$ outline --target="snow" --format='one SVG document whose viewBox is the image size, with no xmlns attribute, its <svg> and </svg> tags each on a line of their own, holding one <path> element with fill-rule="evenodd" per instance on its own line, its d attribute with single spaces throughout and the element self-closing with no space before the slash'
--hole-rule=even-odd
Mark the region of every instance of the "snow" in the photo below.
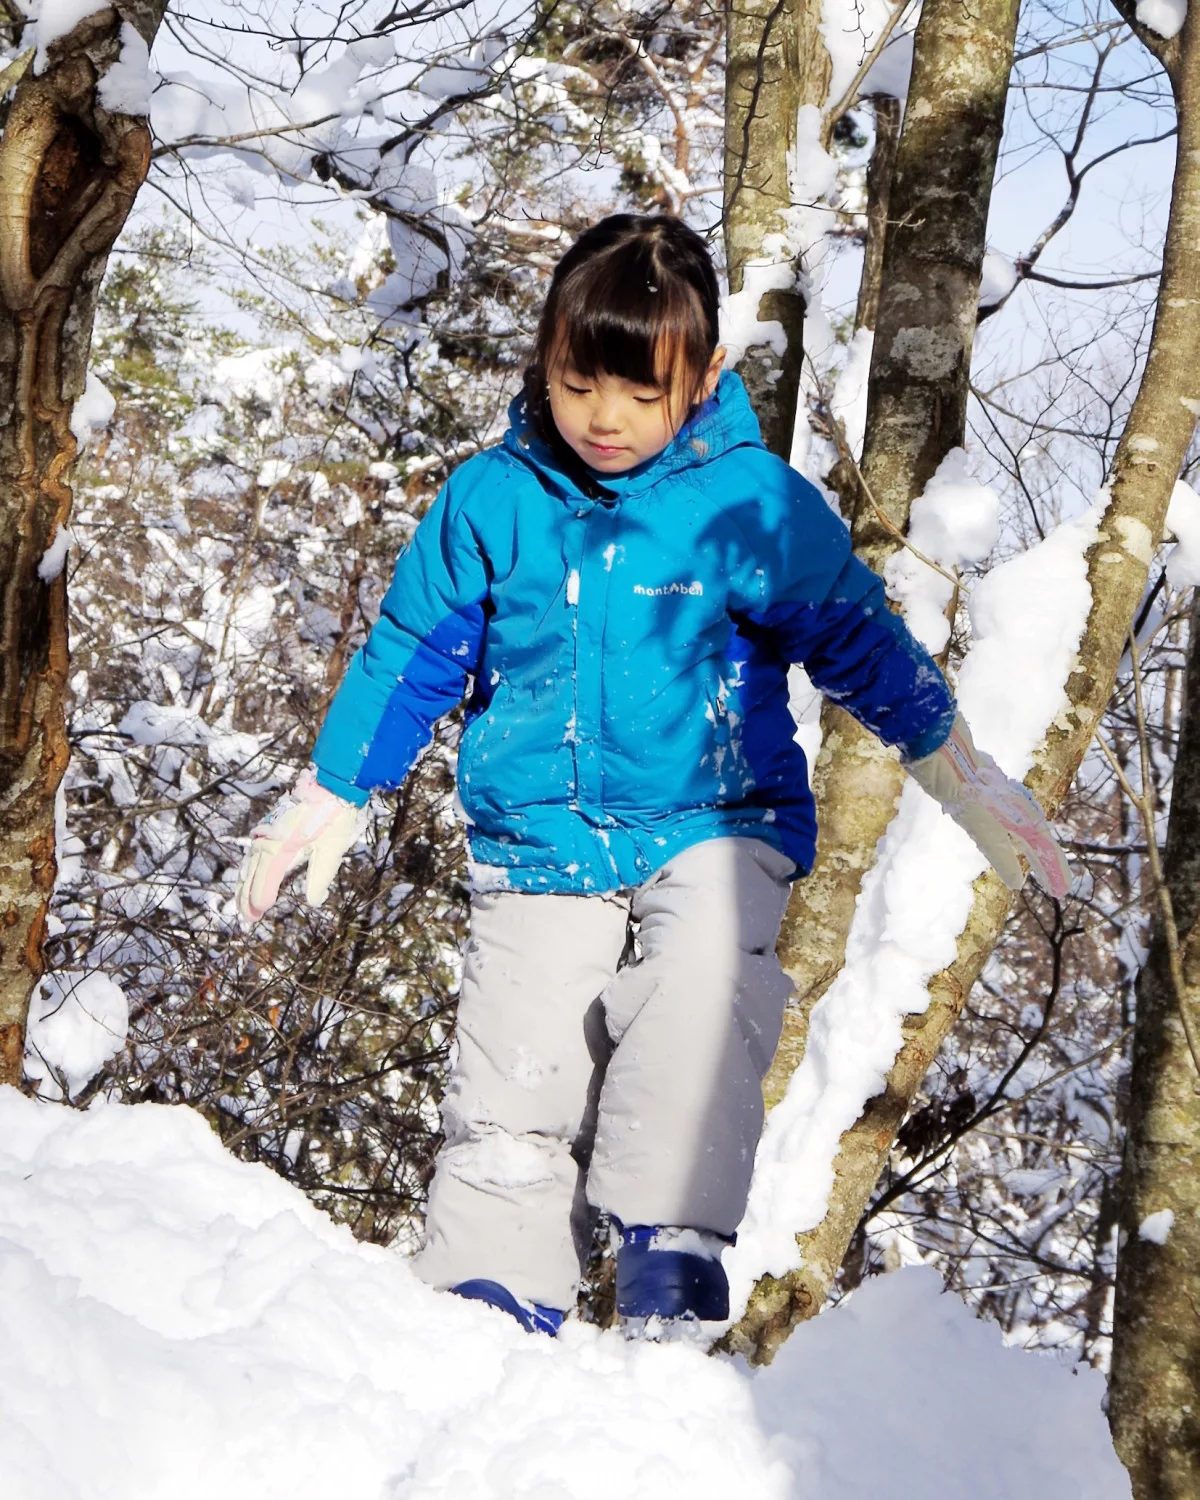
<svg viewBox="0 0 1200 1500">
<path fill-rule="evenodd" d="M 908 537 L 915 549 L 947 570 L 983 561 L 995 546 L 999 529 L 999 498 L 993 490 L 969 476 L 967 454 L 958 447 L 948 453 L 924 491 L 912 506 Z M 919 640 L 935 655 L 945 648 L 951 629 L 946 613 L 955 589 L 951 581 L 907 548 L 894 554 L 883 572 L 890 597 L 902 603 L 907 623 Z"/>
<path fill-rule="evenodd" d="M 868 385 L 874 338 L 874 329 L 859 328 L 853 334 L 848 347 L 845 362 L 839 374 L 830 399 L 831 414 L 843 423 L 846 441 L 856 460 L 861 459 L 866 424 Z"/>
<path fill-rule="evenodd" d="M 116 408 L 115 398 L 95 373 L 89 369 L 86 376 L 85 389 L 73 404 L 70 428 L 81 451 L 87 444 L 94 433 L 105 429 L 112 419 Z"/>
<path fill-rule="evenodd" d="M 787 341 L 783 326 L 778 320 L 758 320 L 758 310 L 762 297 L 772 290 L 789 290 L 796 285 L 796 271 L 786 238 L 782 234 L 766 237 L 762 255 L 746 261 L 740 290 L 723 298 L 720 310 L 720 340 L 727 350 L 726 362 L 729 368 L 734 368 L 749 348 L 768 345 L 780 359 L 786 351 Z"/>
<path fill-rule="evenodd" d="M 744 1306 L 754 1282 L 764 1271 L 783 1276 L 797 1264 L 796 1235 L 816 1226 L 825 1215 L 840 1137 L 859 1118 L 865 1101 L 880 1091 L 902 1042 L 902 1018 L 927 1010 L 929 978 L 954 960 L 956 943 L 971 910 L 974 883 L 986 862 L 970 839 L 913 783 L 904 788 L 897 816 L 880 844 L 876 865 L 865 877 L 847 943 L 845 965 L 812 1013 L 805 1053 L 784 1098 L 769 1115 L 756 1158 L 749 1204 L 734 1248 L 725 1256 L 735 1310 Z M 1110 497 L 1102 490 L 1093 507 L 1049 533 L 1043 541 L 996 567 L 975 588 L 968 608 L 974 637 L 959 675 L 957 698 L 978 742 L 1011 776 L 1024 776 L 1048 727 L 1066 704 L 1064 689 L 1091 606 L 1084 552 L 1095 537 Z M 982 529 L 963 541 L 963 547 L 981 544 Z"/>
<path fill-rule="evenodd" d="M 984 255 L 979 296 L 979 306 L 985 308 L 995 306 L 1009 297 L 1017 285 L 1018 277 L 1015 266 L 1009 258 L 999 252 L 989 249 Z"/>
<path fill-rule="evenodd" d="M 100 103 L 109 113 L 121 113 L 133 116 L 148 116 L 150 112 L 152 84 L 149 68 L 149 50 L 145 41 L 134 26 L 127 21 L 122 24 L 119 36 L 121 48 L 118 60 L 99 81 L 97 92 Z"/>
<path fill-rule="evenodd" d="M 1173 38 L 1182 30 L 1187 14 L 1187 0 L 1138 0 L 1135 13 L 1137 21 L 1167 39 Z"/>
<path fill-rule="evenodd" d="M 293 465 L 288 459 L 265 459 L 261 465 L 256 480 L 257 487 L 266 489 L 270 489 L 285 481 L 292 471 Z"/>
<path fill-rule="evenodd" d="M 1009 776 L 1024 777 L 1033 763 L 1034 752 L 1058 713 L 1066 706 L 1065 684 L 1075 665 L 1079 643 L 1091 604 L 1084 553 L 1096 536 L 1111 496 L 1102 488 L 1091 508 L 1049 532 L 1044 540 L 992 570 L 973 590 L 968 610 L 975 641 L 960 672 L 957 695 L 975 731 L 976 741 L 991 752 Z"/>
<path fill-rule="evenodd" d="M 1162 1246 L 1166 1244 L 1175 1220 L 1174 1210 L 1167 1208 L 1150 1214 L 1143 1219 L 1138 1230 L 1138 1239 Z"/>
<path fill-rule="evenodd" d="M 647 1344 L 571 1322 L 557 1341 L 525 1334 L 506 1315 L 425 1288 L 398 1253 L 357 1242 L 266 1168 L 233 1160 L 199 1116 L 184 1107 L 95 1103 L 85 1112 L 37 1102 L 5 1087 L 0 1100 L 0 1459 L 6 1500 L 160 1500 L 166 1486 L 174 1500 L 325 1500 L 333 1494 L 392 1500 L 651 1500 L 673 1494 L 693 1500 L 864 1500 L 884 1493 L 896 1500 L 1127 1499 L 1130 1493 L 1101 1416 L 1102 1375 L 1008 1348 L 924 1267 L 871 1280 L 839 1307 L 798 1329 L 770 1368 L 756 1373 L 685 1343 Z"/>
<path fill-rule="evenodd" d="M 732 368 L 753 346 L 768 346 L 781 358 L 786 349 L 786 336 L 781 322 L 757 319 L 760 300 L 768 291 L 799 288 L 806 298 L 805 353 L 815 357 L 836 343 L 818 298 L 828 246 L 826 234 L 831 214 L 821 203 L 837 181 L 837 166 L 821 145 L 822 116 L 814 106 L 803 106 L 798 110 L 796 144 L 789 158 L 789 187 L 792 206 L 785 212 L 786 230 L 765 235 L 760 254 L 746 261 L 741 290 L 724 298 L 721 307 L 721 342 L 727 347 L 727 364 Z"/>
<path fill-rule="evenodd" d="M 75 543 L 74 535 L 66 525 L 60 523 L 57 527 L 51 542 L 38 564 L 38 575 L 41 580 L 48 583 L 59 577 L 65 566 L 69 550 Z"/>
<path fill-rule="evenodd" d="M 40 1091 L 51 1098 L 60 1097 L 61 1090 L 53 1075 L 61 1073 L 73 1098 L 91 1080 L 103 1065 L 124 1046 L 129 1022 L 129 1006 L 119 985 L 104 973 L 60 970 L 41 979 L 31 1000 L 24 1067 L 27 1076 L 39 1081 Z"/>
<path fill-rule="evenodd" d="M 1200 495 L 1185 481 L 1179 480 L 1175 485 L 1166 516 L 1165 526 L 1176 542 L 1169 555 L 1166 566 L 1167 581 L 1172 587 L 1183 588 L 1200 584 Z"/>
<path fill-rule="evenodd" d="M 35 22 L 35 28 L 31 39 L 36 50 L 33 68 L 35 74 L 41 74 L 48 65 L 47 48 L 55 41 L 68 35 L 86 17 L 109 8 L 107 0 L 42 0 L 28 7 L 27 13 Z"/>
</svg>

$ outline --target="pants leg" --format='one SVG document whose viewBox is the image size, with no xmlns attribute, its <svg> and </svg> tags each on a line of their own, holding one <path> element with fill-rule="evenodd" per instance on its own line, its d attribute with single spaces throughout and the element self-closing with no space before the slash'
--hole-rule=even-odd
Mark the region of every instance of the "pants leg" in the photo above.
<svg viewBox="0 0 1200 1500">
<path fill-rule="evenodd" d="M 441 1289 L 475 1277 L 499 1281 L 520 1298 L 563 1310 L 574 1304 L 582 1254 L 590 1240 L 591 1213 L 583 1192 L 581 1167 L 590 1149 L 599 1084 L 610 1049 L 598 997 L 616 972 L 627 940 L 629 902 L 620 898 L 493 892 L 474 896 L 457 1025 L 457 1056 L 443 1105 L 444 1141 L 430 1189 L 425 1245 L 412 1264 L 422 1278 Z"/>
<path fill-rule="evenodd" d="M 680 1225 L 731 1236 L 744 1214 L 755 1151 L 765 1115 L 760 1085 L 777 1045 L 790 986 L 773 951 L 787 901 L 792 862 L 760 840 L 724 838 L 693 845 L 633 894 L 632 913 L 640 925 L 641 958 L 618 973 L 602 995 L 607 1027 L 615 1047 L 601 1090 L 595 1148 L 587 1182 L 588 1200 L 628 1224 Z"/>
</svg>

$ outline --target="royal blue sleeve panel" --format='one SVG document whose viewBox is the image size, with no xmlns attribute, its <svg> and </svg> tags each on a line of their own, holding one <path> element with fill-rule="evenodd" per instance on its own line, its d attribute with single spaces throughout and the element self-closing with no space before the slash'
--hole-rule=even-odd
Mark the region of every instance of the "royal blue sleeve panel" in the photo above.
<svg viewBox="0 0 1200 1500">
<path fill-rule="evenodd" d="M 782 655 L 803 665 L 812 682 L 829 698 L 838 703 L 886 743 L 898 746 L 905 760 L 915 760 L 936 750 L 948 738 L 957 710 L 943 673 L 897 615 L 889 609 L 880 579 L 857 558 L 850 556 L 824 602 L 775 605 L 756 619 L 774 634 Z"/>
<path fill-rule="evenodd" d="M 433 724 L 462 699 L 468 675 L 476 670 L 483 636 L 488 579 L 481 546 L 462 508 L 477 460 L 459 470 L 440 494 L 398 561 L 378 619 L 363 647 L 353 658 L 325 718 L 312 757 L 319 783 L 360 806 L 374 789 L 398 786 L 431 736 Z"/>
<path fill-rule="evenodd" d="M 901 617 L 889 610 L 881 579 L 852 554 L 848 530 L 809 482 L 775 458 L 759 489 L 760 561 L 755 569 L 761 602 L 747 611 L 749 619 L 771 631 L 784 658 L 801 663 L 814 684 L 888 744 L 897 745 L 906 759 L 917 759 L 936 750 L 948 737 L 956 711 L 952 693 L 936 663 L 910 633 Z"/>
</svg>

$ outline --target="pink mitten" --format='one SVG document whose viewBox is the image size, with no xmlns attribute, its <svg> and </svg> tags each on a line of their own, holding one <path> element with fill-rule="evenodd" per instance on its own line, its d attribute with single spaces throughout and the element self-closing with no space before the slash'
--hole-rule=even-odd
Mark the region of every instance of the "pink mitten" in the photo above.
<svg viewBox="0 0 1200 1500">
<path fill-rule="evenodd" d="M 283 797 L 270 814 L 251 831 L 251 841 L 239 874 L 236 895 L 237 911 L 246 924 L 257 922 L 273 905 L 286 875 L 307 860 L 306 901 L 314 906 L 323 903 L 342 858 L 358 838 L 366 812 L 321 786 L 310 768 L 305 770 L 289 793 Z"/>
<path fill-rule="evenodd" d="M 1065 898 L 1071 883 L 1070 868 L 1035 798 L 1024 786 L 1006 776 L 991 756 L 975 747 L 967 722 L 959 715 L 946 742 L 933 754 L 905 765 L 910 775 L 965 829 L 1010 889 L 1019 889 L 1025 877 L 1017 856 L 1023 854 L 1040 886 L 1057 899 Z"/>
</svg>

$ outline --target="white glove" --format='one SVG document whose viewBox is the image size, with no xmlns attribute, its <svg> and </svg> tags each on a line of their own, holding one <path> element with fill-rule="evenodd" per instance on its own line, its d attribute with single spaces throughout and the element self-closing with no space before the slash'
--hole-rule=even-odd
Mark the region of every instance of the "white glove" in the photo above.
<svg viewBox="0 0 1200 1500">
<path fill-rule="evenodd" d="M 366 812 L 320 785 L 310 767 L 303 772 L 292 789 L 251 832 L 251 841 L 240 870 L 236 892 L 237 911 L 245 924 L 257 922 L 274 904 L 285 876 L 307 860 L 306 901 L 315 906 L 323 903 L 344 855 L 359 838 Z"/>
<path fill-rule="evenodd" d="M 1021 784 L 1007 777 L 989 754 L 975 748 L 967 722 L 959 714 L 947 741 L 934 753 L 905 765 L 906 770 L 972 838 L 1007 886 L 1019 890 L 1025 877 L 1017 855 L 1025 857 L 1038 883 L 1057 900 L 1066 897 L 1072 880 L 1069 866 L 1034 796 Z"/>
</svg>

